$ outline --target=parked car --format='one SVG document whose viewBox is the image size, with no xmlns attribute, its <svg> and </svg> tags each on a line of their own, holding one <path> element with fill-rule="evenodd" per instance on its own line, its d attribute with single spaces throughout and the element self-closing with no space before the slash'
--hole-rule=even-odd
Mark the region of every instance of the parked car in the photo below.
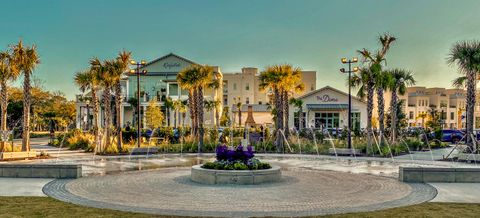
<svg viewBox="0 0 480 218">
<path fill-rule="evenodd" d="M 445 129 L 443 131 L 442 129 L 442 134 L 441 141 L 444 142 L 448 142 L 456 144 L 457 143 L 464 137 L 465 133 L 459 130 Z M 434 138 L 434 132 L 430 133 L 432 138 Z"/>
</svg>

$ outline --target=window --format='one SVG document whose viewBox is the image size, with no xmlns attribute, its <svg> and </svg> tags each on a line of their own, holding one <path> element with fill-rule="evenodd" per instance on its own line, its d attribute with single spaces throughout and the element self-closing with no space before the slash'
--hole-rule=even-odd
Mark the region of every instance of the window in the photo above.
<svg viewBox="0 0 480 218">
<path fill-rule="evenodd" d="M 249 89 L 249 83 L 247 83 L 245 89 L 246 90 L 248 91 Z"/>
<path fill-rule="evenodd" d="M 339 126 L 339 113 L 315 113 L 315 128 L 338 128 Z"/>
<path fill-rule="evenodd" d="M 246 97 L 246 104 L 249 104 L 249 97 Z"/>
<path fill-rule="evenodd" d="M 450 115 L 450 119 L 453 120 L 454 120 L 454 118 L 455 112 L 451 112 Z"/>
<path fill-rule="evenodd" d="M 262 101 L 258 101 L 260 102 L 257 104 L 262 105 Z"/>
<path fill-rule="evenodd" d="M 298 114 L 300 113 L 296 112 L 294 114 L 294 125 L 297 130 L 299 129 L 300 120 L 299 119 Z M 302 115 L 303 115 L 302 124 L 302 128 L 306 128 L 306 112 L 303 112 Z"/>
<path fill-rule="evenodd" d="M 234 83 L 233 86 L 233 90 L 236 90 L 237 88 L 236 83 Z"/>
<path fill-rule="evenodd" d="M 411 111 L 409 113 L 409 119 L 414 119 L 414 113 L 415 112 Z"/>
</svg>

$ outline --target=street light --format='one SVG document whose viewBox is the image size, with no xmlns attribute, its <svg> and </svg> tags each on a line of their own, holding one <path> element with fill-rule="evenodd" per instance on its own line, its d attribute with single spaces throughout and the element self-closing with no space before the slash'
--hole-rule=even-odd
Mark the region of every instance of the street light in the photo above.
<svg viewBox="0 0 480 218">
<path fill-rule="evenodd" d="M 131 60 L 130 64 L 136 67 L 130 71 L 130 74 L 136 75 L 137 79 L 137 147 L 140 147 L 141 143 L 141 129 L 140 120 L 140 75 L 144 75 L 148 72 L 145 69 L 140 71 L 140 69 L 146 65 L 146 61 L 143 60 L 139 62 L 137 62 L 133 60 Z"/>
<path fill-rule="evenodd" d="M 85 129 L 90 130 L 90 117 L 89 108 L 90 100 L 88 99 L 84 102 L 86 103 L 87 111 L 87 128 Z"/>
<path fill-rule="evenodd" d="M 342 58 L 341 61 L 344 64 L 348 64 L 348 71 L 343 68 L 340 69 L 340 72 L 344 73 L 348 73 L 348 81 L 349 87 L 348 96 L 349 94 L 348 111 L 348 149 L 352 149 L 352 148 L 351 141 L 352 143 L 351 136 L 351 128 L 352 130 L 351 123 L 351 81 L 351 74 L 352 72 L 356 72 L 360 69 L 357 67 L 353 67 L 353 69 L 351 68 L 351 64 L 354 63 L 358 62 L 358 58 L 356 57 L 355 57 L 350 60 L 346 58 Z"/>
</svg>

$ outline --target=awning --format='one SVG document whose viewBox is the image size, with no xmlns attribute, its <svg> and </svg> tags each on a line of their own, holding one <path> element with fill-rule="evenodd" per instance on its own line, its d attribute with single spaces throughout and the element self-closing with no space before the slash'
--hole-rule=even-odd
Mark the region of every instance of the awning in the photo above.
<svg viewBox="0 0 480 218">
<path fill-rule="evenodd" d="M 348 109 L 348 104 L 306 104 L 307 109 L 311 109 L 309 110 L 316 109 L 330 110 L 335 109 L 335 110 L 342 109 Z"/>
</svg>

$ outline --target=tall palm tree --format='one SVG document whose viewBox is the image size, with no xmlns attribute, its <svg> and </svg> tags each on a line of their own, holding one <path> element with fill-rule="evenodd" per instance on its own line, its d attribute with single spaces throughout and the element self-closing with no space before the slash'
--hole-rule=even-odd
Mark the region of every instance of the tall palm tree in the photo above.
<svg viewBox="0 0 480 218">
<path fill-rule="evenodd" d="M 269 89 L 273 90 L 274 109 L 276 113 L 275 118 L 275 125 L 276 137 L 275 144 L 277 148 L 277 152 L 283 152 L 283 139 L 280 131 L 284 131 L 284 109 L 283 104 L 284 86 L 282 86 L 288 74 L 281 65 L 274 65 L 267 68 L 259 74 L 259 86 L 261 90 L 265 90 Z"/>
<path fill-rule="evenodd" d="M 298 131 L 302 130 L 304 121 L 303 112 L 303 100 L 296 98 L 291 98 L 289 101 L 290 104 L 297 108 L 297 114 L 299 125 Z"/>
<path fill-rule="evenodd" d="M 235 105 L 237 109 L 238 115 L 238 126 L 241 127 L 242 127 L 242 121 L 241 123 L 242 115 L 242 110 L 241 112 L 242 105 L 241 101 L 238 101 Z"/>
<path fill-rule="evenodd" d="M 474 115 L 476 84 L 477 73 L 480 71 L 480 41 L 463 41 L 455 43 L 452 48 L 448 57 L 447 62 L 452 65 L 457 65 L 461 72 L 466 78 L 467 95 L 466 100 L 466 135 L 469 136 L 473 133 Z M 470 137 L 466 137 L 467 139 L 467 143 L 473 151 L 477 148 L 473 148 L 473 144 Z"/>
<path fill-rule="evenodd" d="M 16 80 L 19 76 L 19 72 L 16 67 L 12 56 L 9 52 L 0 52 L 0 96 L 1 118 L 0 131 L 7 131 L 7 118 L 8 96 L 8 86 L 7 82 Z M 3 152 L 5 148 L 6 142 L 2 140 L 0 147 L 0 152 Z"/>
<path fill-rule="evenodd" d="M 125 72 L 128 72 L 131 58 L 131 52 L 123 51 L 120 52 L 114 61 L 110 62 L 109 71 L 113 81 L 114 92 L 115 96 L 115 101 L 116 121 L 115 125 L 117 140 L 117 148 L 120 152 L 122 149 L 122 139 L 123 141 L 122 132 L 122 114 L 121 116 L 123 98 L 122 95 L 121 79 Z"/>
<path fill-rule="evenodd" d="M 191 131 L 194 136 L 196 136 L 196 127 L 197 123 L 196 112 L 197 106 L 196 108 L 195 93 L 194 79 L 193 77 L 195 73 L 196 69 L 191 66 L 190 66 L 183 69 L 178 73 L 177 77 L 177 81 L 180 87 L 185 90 L 188 90 L 188 103 L 190 116 L 191 124 Z"/>
<path fill-rule="evenodd" d="M 12 51 L 13 61 L 18 68 L 18 70 L 22 73 L 24 78 L 23 85 L 23 121 L 22 144 L 22 151 L 30 151 L 30 120 L 31 98 L 31 77 L 34 70 L 40 62 L 40 59 L 35 45 L 29 46 L 24 46 L 21 40 L 17 44 L 12 47 Z"/>
<path fill-rule="evenodd" d="M 98 87 L 98 78 L 95 70 L 90 69 L 82 72 L 77 72 L 75 76 L 74 81 L 77 86 L 79 86 L 81 92 L 84 93 L 88 90 L 90 90 L 91 94 L 92 103 L 93 111 L 93 124 L 94 142 L 96 146 L 99 145 L 99 132 L 98 134 L 99 128 L 98 122 L 99 104 L 97 95 Z"/>
<path fill-rule="evenodd" d="M 182 88 L 193 92 L 189 97 L 189 101 L 190 103 L 193 97 L 193 103 L 195 123 L 198 127 L 198 137 L 199 141 L 198 152 L 203 152 L 204 140 L 204 128 L 203 124 L 204 116 L 204 96 L 203 91 L 205 87 L 212 83 L 214 72 L 213 67 L 207 65 L 203 66 L 199 65 L 192 65 L 180 71 L 177 76 L 177 80 Z"/>
<path fill-rule="evenodd" d="M 367 149 L 372 149 L 372 123 L 373 101 L 375 87 L 374 89 L 375 82 L 373 72 L 368 68 L 361 68 L 358 74 L 353 75 L 349 81 L 352 88 L 358 89 L 357 96 L 362 99 L 367 99 L 367 128 L 366 126 L 367 134 L 367 145 L 368 145 Z"/>
<path fill-rule="evenodd" d="M 166 111 L 165 115 L 167 122 L 167 126 L 170 127 L 171 125 L 171 110 L 174 109 L 174 102 L 171 97 L 166 97 L 164 103 L 165 111 Z"/>
<path fill-rule="evenodd" d="M 288 138 L 290 133 L 289 128 L 289 97 L 295 93 L 304 92 L 305 86 L 302 80 L 301 68 L 291 66 L 291 65 L 286 64 L 281 66 L 283 71 L 286 75 L 281 84 L 283 90 L 282 93 L 282 102 L 284 119 L 284 123 L 285 137 Z"/>
<path fill-rule="evenodd" d="M 390 48 L 391 44 L 396 41 L 396 37 L 386 33 L 379 36 L 378 40 L 380 44 L 381 48 L 374 53 L 371 52 L 365 48 L 357 51 L 362 57 L 364 62 L 367 63 L 367 67 L 373 76 L 374 84 L 374 88 L 377 92 L 378 109 L 380 138 L 380 143 L 384 145 L 384 134 L 385 130 L 384 120 L 385 116 L 384 111 L 384 90 L 388 82 L 384 81 L 389 77 L 383 74 L 385 73 L 382 70 L 383 65 L 386 61 L 385 57 Z"/>
<path fill-rule="evenodd" d="M 398 111 L 397 113 L 398 106 L 397 108 L 398 100 L 398 94 L 403 95 L 405 94 L 408 86 L 414 85 L 416 81 L 411 73 L 405 70 L 401 69 L 394 69 L 386 72 L 391 76 L 390 83 L 386 86 L 392 93 L 390 105 L 391 113 L 391 133 L 392 131 L 391 138 L 392 142 L 396 142 L 397 138 L 398 129 L 397 128 L 397 117 Z"/>
<path fill-rule="evenodd" d="M 112 109 L 111 100 L 112 96 L 111 95 L 112 88 L 115 83 L 115 79 L 112 75 L 110 67 L 114 65 L 113 60 L 101 61 L 97 58 L 93 58 L 90 62 L 93 69 L 98 73 L 99 79 L 99 85 L 103 88 L 103 92 L 102 96 L 104 109 L 104 132 L 105 140 L 101 147 L 99 151 L 102 152 L 110 146 L 111 137 L 112 133 Z"/>
</svg>

